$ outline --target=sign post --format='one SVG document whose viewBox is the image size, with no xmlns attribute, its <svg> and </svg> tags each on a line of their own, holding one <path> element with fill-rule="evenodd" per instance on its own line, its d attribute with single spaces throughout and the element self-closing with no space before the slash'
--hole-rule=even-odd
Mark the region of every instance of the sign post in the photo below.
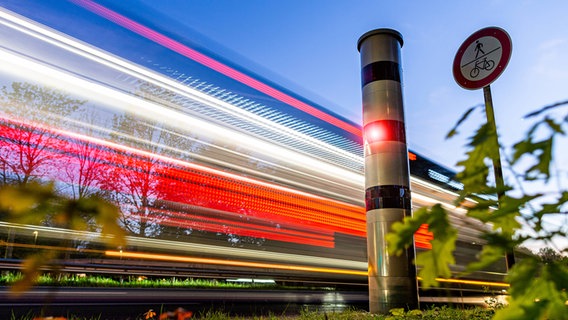
<svg viewBox="0 0 568 320">
<path fill-rule="evenodd" d="M 491 94 L 490 84 L 498 78 L 508 63 L 512 50 L 511 40 L 507 32 L 500 28 L 494 27 L 489 27 L 480 30 L 474 33 L 465 40 L 458 50 L 453 63 L 453 74 L 456 81 L 460 86 L 466 89 L 473 90 L 483 88 L 487 122 L 491 131 L 495 133 L 496 146 L 498 146 L 496 125 Z M 496 185 L 499 190 L 504 190 L 504 183 L 499 149 L 497 155 L 493 160 L 492 158 Z M 507 269 L 510 269 L 514 264 L 514 252 L 508 252 L 506 256 Z M 499 201 L 504 195 L 504 191 L 499 191 L 498 195 Z"/>
</svg>

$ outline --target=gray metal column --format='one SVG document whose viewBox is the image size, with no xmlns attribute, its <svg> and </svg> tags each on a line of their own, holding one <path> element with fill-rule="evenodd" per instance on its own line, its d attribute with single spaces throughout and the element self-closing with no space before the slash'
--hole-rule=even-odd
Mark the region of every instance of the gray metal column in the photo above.
<svg viewBox="0 0 568 320">
<path fill-rule="evenodd" d="M 403 44 L 402 34 L 392 29 L 378 29 L 366 33 L 358 40 L 358 48 L 361 55 L 363 115 L 363 130 L 365 161 L 365 174 L 368 259 L 369 269 L 369 293 L 371 313 L 386 313 L 393 308 L 414 309 L 418 307 L 418 298 L 415 266 L 413 264 L 415 253 L 414 245 L 399 257 L 388 254 L 385 237 L 394 222 L 403 220 L 405 216 L 411 215 L 411 201 L 409 183 L 408 152 L 406 142 L 401 80 L 400 50 Z"/>
</svg>

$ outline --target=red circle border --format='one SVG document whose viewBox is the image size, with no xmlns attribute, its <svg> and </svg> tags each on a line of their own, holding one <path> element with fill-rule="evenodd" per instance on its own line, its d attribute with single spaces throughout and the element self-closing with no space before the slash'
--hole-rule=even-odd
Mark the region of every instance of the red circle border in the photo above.
<svg viewBox="0 0 568 320">
<path fill-rule="evenodd" d="M 459 48 L 455 56 L 453 64 L 453 75 L 456 82 L 463 88 L 473 90 L 482 88 L 489 85 L 499 77 L 507 65 L 511 57 L 512 47 L 511 38 L 505 30 L 497 27 L 489 27 L 477 31 L 468 37 Z M 462 75 L 460 67 L 461 59 L 465 51 L 469 46 L 472 43 L 479 38 L 489 36 L 497 38 L 501 45 L 503 53 L 496 67 L 492 73 L 483 79 L 478 81 L 472 81 L 467 79 Z"/>
</svg>

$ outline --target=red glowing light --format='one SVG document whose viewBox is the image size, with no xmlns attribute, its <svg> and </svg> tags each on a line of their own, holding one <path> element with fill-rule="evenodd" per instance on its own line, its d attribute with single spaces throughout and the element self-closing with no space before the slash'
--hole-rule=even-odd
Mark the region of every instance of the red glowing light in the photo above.
<svg viewBox="0 0 568 320">
<path fill-rule="evenodd" d="M 366 144 L 379 142 L 394 141 L 406 143 L 404 123 L 400 121 L 394 120 L 376 120 L 365 125 L 364 130 L 364 135 L 365 142 Z"/>
<path fill-rule="evenodd" d="M 371 126 L 365 130 L 365 139 L 368 143 L 385 140 L 386 134 L 384 127 L 377 125 L 373 125 L 375 126 Z"/>
</svg>

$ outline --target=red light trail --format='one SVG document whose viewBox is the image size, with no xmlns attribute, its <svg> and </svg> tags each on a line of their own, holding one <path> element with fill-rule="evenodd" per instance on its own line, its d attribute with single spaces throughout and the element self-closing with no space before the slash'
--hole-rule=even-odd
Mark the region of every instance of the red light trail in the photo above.
<svg viewBox="0 0 568 320">
<path fill-rule="evenodd" d="M 96 155 L 97 170 L 113 174 L 106 180 L 113 181 L 118 177 L 130 177 L 130 181 L 143 181 L 146 175 L 155 183 L 154 193 L 160 200 L 196 208 L 206 208 L 228 213 L 219 217 L 213 217 L 195 210 L 167 206 L 163 208 L 145 208 L 155 216 L 165 217 L 160 224 L 216 232 L 224 232 L 228 230 L 240 236 L 248 236 L 325 247 L 334 247 L 333 233 L 340 233 L 361 237 L 366 237 L 364 208 L 252 179 L 191 163 L 184 162 L 106 141 L 47 127 L 0 118 L 0 146 L 7 154 L 7 159 L 15 158 L 21 147 L 34 147 L 34 141 L 43 145 L 41 152 L 47 157 L 67 166 L 67 172 L 73 167 L 78 168 L 81 155 Z M 421 228 L 416 237 L 416 247 L 428 248 L 431 237 L 426 228 Z M 108 183 L 98 187 L 121 193 L 133 192 L 123 183 Z M 55 169 L 48 178 L 70 183 L 68 174 L 57 173 Z M 250 223 L 245 219 L 238 220 L 236 216 L 255 218 Z M 142 219 L 151 219 L 146 216 L 138 216 Z"/>
</svg>

